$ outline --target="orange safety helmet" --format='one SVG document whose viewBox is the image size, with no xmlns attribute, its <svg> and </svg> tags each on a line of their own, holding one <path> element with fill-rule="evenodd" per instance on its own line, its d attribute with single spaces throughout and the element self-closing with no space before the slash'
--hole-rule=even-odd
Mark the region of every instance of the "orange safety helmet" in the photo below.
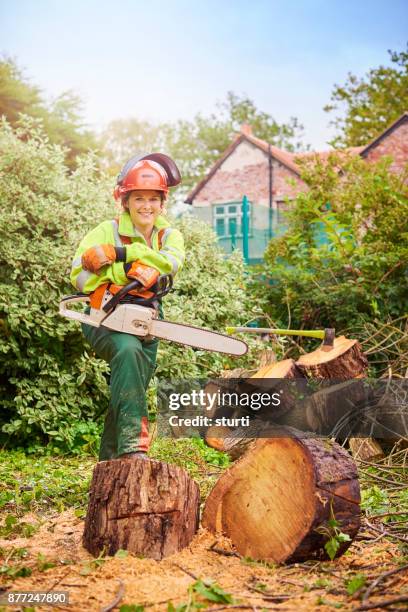
<svg viewBox="0 0 408 612">
<path fill-rule="evenodd" d="M 134 190 L 153 190 L 160 191 L 167 195 L 170 186 L 174 186 L 180 183 L 181 177 L 178 168 L 171 158 L 163 154 L 158 153 L 154 153 L 143 156 L 136 156 L 130 159 L 124 166 L 118 177 L 116 186 L 114 192 L 114 196 L 116 200 L 122 197 L 127 193 Z"/>
</svg>

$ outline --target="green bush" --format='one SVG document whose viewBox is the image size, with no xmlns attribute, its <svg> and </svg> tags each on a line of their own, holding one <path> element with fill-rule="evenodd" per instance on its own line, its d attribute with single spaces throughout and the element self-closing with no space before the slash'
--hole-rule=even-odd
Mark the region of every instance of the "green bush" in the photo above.
<svg viewBox="0 0 408 612">
<path fill-rule="evenodd" d="M 227 325 L 242 325 L 252 317 L 257 304 L 248 288 L 242 256 L 238 251 L 227 258 L 217 243 L 217 237 L 207 224 L 191 217 L 187 216 L 176 224 L 184 236 L 187 255 L 185 265 L 176 282 L 176 291 L 167 297 L 164 305 L 165 315 L 167 319 L 210 329 L 223 333 Z M 217 353 L 212 353 L 162 342 L 159 348 L 157 374 L 168 379 L 196 377 L 218 374 L 221 370 L 249 365 L 256 359 L 256 349 L 262 345 L 255 339 L 244 337 L 253 351 L 248 352 L 247 356 L 238 359 Z"/>
<path fill-rule="evenodd" d="M 93 419 L 96 411 L 107 404 L 106 365 L 85 351 L 79 327 L 58 315 L 58 304 L 61 294 L 72 293 L 68 278 L 73 252 L 82 235 L 93 225 L 113 212 L 106 180 L 100 176 L 94 156 L 79 158 L 77 171 L 70 173 L 64 163 L 64 155 L 61 148 L 50 143 L 31 121 L 27 120 L 23 128 L 13 131 L 4 120 L 0 127 L 0 197 L 2 204 L 0 227 L 0 323 L 1 345 L 0 357 L 1 429 L 9 444 L 20 444 L 28 440 L 42 445 L 52 438 L 61 448 L 70 448 L 79 432 L 69 427 L 80 420 Z"/>
<path fill-rule="evenodd" d="M 99 430 L 95 422 L 107 407 L 109 393 L 107 384 L 108 366 L 96 357 L 84 340 L 78 323 L 61 318 L 58 314 L 58 303 L 61 295 L 74 292 L 68 281 L 72 257 L 81 238 L 100 221 L 115 216 L 111 194 L 112 180 L 101 174 L 93 155 L 78 159 L 76 172 L 70 173 L 64 162 L 64 153 L 60 147 L 51 144 L 32 120 L 26 118 L 24 125 L 15 131 L 4 120 L 0 126 L 0 196 L 3 212 L 0 222 L 0 389 L 1 398 L 0 436 L 9 446 L 50 444 L 50 450 L 71 451 L 82 447 L 93 448 Z M 242 259 L 236 256 L 226 260 L 216 245 L 216 238 L 210 229 L 191 220 L 181 221 L 181 228 L 186 237 L 188 253 L 185 268 L 177 281 L 178 292 L 168 297 L 165 308 L 171 319 L 224 331 L 224 325 L 244 322 L 250 315 L 252 303 L 245 289 Z M 157 375 L 168 377 L 202 376 L 234 363 L 229 358 L 162 342 Z"/>
<path fill-rule="evenodd" d="M 302 176 L 310 190 L 298 195 L 288 216 L 288 228 L 285 234 L 272 240 L 267 249 L 264 273 L 269 280 L 269 284 L 264 283 L 257 289 L 262 293 L 266 290 L 269 297 L 269 313 L 282 324 L 309 329 L 320 327 L 334 327 L 338 330 L 351 330 L 365 321 L 394 319 L 405 314 L 408 295 L 408 191 L 407 172 L 399 176 L 390 171 L 391 160 L 383 160 L 375 165 L 358 158 L 352 158 L 333 154 L 325 161 L 317 160 L 304 166 Z"/>
</svg>

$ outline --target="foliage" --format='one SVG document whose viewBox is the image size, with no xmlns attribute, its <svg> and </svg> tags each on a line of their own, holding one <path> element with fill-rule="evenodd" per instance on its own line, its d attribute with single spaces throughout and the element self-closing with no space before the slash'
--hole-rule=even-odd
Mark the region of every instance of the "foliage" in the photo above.
<svg viewBox="0 0 408 612">
<path fill-rule="evenodd" d="M 43 514 L 56 511 L 61 512 L 69 506 L 81 512 L 86 506 L 86 497 L 89 486 L 94 460 L 87 458 L 80 459 L 76 457 L 69 458 L 34 455 L 28 455 L 21 451 L 7 451 L 3 450 L 0 463 L 0 511 L 7 513 L 3 528 L 15 533 L 22 530 L 20 518 L 28 512 L 32 513 Z"/>
<path fill-rule="evenodd" d="M 0 330 L 1 340 L 0 363 L 2 410 L 0 418 L 0 430 L 9 444 L 43 444 L 52 440 L 53 449 L 95 451 L 101 425 L 94 422 L 108 405 L 107 363 L 98 359 L 85 343 L 78 324 L 61 318 L 57 312 L 60 296 L 72 292 L 68 279 L 73 253 L 85 233 L 102 220 L 114 217 L 115 211 L 110 197 L 112 181 L 100 172 L 92 155 L 79 159 L 76 171 L 69 174 L 61 147 L 52 145 L 31 119 L 26 118 L 24 125 L 14 131 L 5 120 L 0 127 L 0 195 L 3 205 L 3 214 L 0 223 Z M 223 331 L 227 324 L 239 324 L 249 317 L 253 305 L 246 291 L 243 264 L 238 254 L 227 260 L 216 244 L 216 237 L 207 226 L 186 219 L 179 226 L 186 236 L 188 261 L 177 283 L 177 292 L 168 298 L 166 306 L 172 319 Z M 164 343 L 160 347 L 158 375 L 169 377 L 203 376 L 230 366 L 234 362 L 231 358 Z"/>
<path fill-rule="evenodd" d="M 96 149 L 96 141 L 90 131 L 85 130 L 82 119 L 82 101 L 71 91 L 65 91 L 53 101 L 47 103 L 42 96 L 41 90 L 36 86 L 30 83 L 14 60 L 5 57 L 0 63 L 0 116 L 4 115 L 12 126 L 19 126 L 21 119 L 21 115 L 28 115 L 38 120 L 42 125 L 51 142 L 65 147 L 66 160 L 70 168 L 74 168 L 76 164 L 75 158 L 91 149 Z"/>
<path fill-rule="evenodd" d="M 332 104 L 327 105 L 324 110 L 328 112 L 338 111 L 344 107 L 344 116 L 338 116 L 331 123 L 339 129 L 339 133 L 330 144 L 334 146 L 353 146 L 364 145 L 376 137 L 394 121 L 407 111 L 408 105 L 408 46 L 406 51 L 399 52 L 389 51 L 391 61 L 393 65 L 389 67 L 381 66 L 370 70 L 363 79 L 349 73 L 347 82 L 343 86 L 335 85 L 331 96 Z"/>
<path fill-rule="evenodd" d="M 218 102 L 216 113 L 205 116 L 199 113 L 191 120 L 181 120 L 154 125 L 137 119 L 116 120 L 110 123 L 102 136 L 107 164 L 117 170 L 125 160 L 140 151 L 162 150 L 174 157 L 179 165 L 183 176 L 183 182 L 180 188 L 183 194 L 201 179 L 212 164 L 225 150 L 239 131 L 242 124 L 251 124 L 254 135 L 280 147 L 292 151 L 301 149 L 300 140 L 303 128 L 296 118 L 291 118 L 288 123 L 278 124 L 270 114 L 259 110 L 251 99 L 246 96 L 241 97 L 229 91 L 225 101 Z"/>
<path fill-rule="evenodd" d="M 191 217 L 186 216 L 176 224 L 183 234 L 185 238 L 187 256 L 185 266 L 176 281 L 176 290 L 167 297 L 164 304 L 164 313 L 166 319 L 215 330 L 222 333 L 228 325 L 241 325 L 251 318 L 256 303 L 247 288 L 244 265 L 241 255 L 238 251 L 227 258 L 217 244 L 216 234 L 206 224 Z M 164 342 L 159 346 L 157 376 L 168 380 L 196 378 L 218 374 L 221 370 L 235 367 L 236 358 Z M 263 345 L 256 339 L 249 339 L 248 343 L 252 350 L 244 357 L 240 358 L 239 366 L 244 367 L 256 358 L 255 351 Z"/>
<path fill-rule="evenodd" d="M 351 579 L 346 580 L 346 586 L 347 592 L 349 595 L 353 595 L 362 588 L 366 584 L 366 580 L 367 580 L 365 575 L 360 573 L 356 573 Z"/>
<path fill-rule="evenodd" d="M 1 347 L 0 358 L 1 430 L 14 444 L 27 440 L 40 444 L 53 438 L 56 447 L 68 449 L 81 444 L 89 444 L 96 427 L 89 425 L 84 433 L 78 425 L 79 420 L 92 420 L 97 409 L 106 405 L 108 395 L 106 381 L 107 365 L 85 351 L 79 327 L 58 316 L 58 304 L 61 294 L 72 293 L 68 278 L 72 256 L 81 237 L 95 224 L 113 213 L 106 180 L 98 171 L 95 158 L 91 155 L 79 160 L 76 171 L 69 174 L 61 147 L 52 144 L 28 117 L 23 127 L 13 130 L 5 120 L 0 127 L 0 193 L 3 209 L 0 225 L 0 325 Z M 88 214 L 92 204 L 92 217 Z"/>
<path fill-rule="evenodd" d="M 200 610 L 206 608 L 208 604 L 205 602 L 212 602 L 224 604 L 234 604 L 235 602 L 231 594 L 228 593 L 215 582 L 210 580 L 204 580 L 198 579 L 188 587 L 188 591 L 189 599 L 187 603 L 180 604 L 175 607 L 172 602 L 169 603 L 167 608 L 168 612 L 192 612 L 195 610 Z"/>
<path fill-rule="evenodd" d="M 379 513 L 388 512 L 389 508 L 389 498 L 386 490 L 382 489 L 376 485 L 363 490 L 362 493 L 362 498 L 361 505 L 362 509 L 371 514 L 374 513 Z"/>
<path fill-rule="evenodd" d="M 334 559 L 342 544 L 351 541 L 351 539 L 349 535 L 341 531 L 341 523 L 334 517 L 333 508 L 331 508 L 331 514 L 330 518 L 327 522 L 327 524 L 316 529 L 317 532 L 327 537 L 324 548 L 331 561 Z"/>
<path fill-rule="evenodd" d="M 298 195 L 288 216 L 286 233 L 270 242 L 266 254 L 265 275 L 270 284 L 259 284 L 259 293 L 267 292 L 271 316 L 282 326 L 310 329 L 333 326 L 338 330 L 352 329 L 375 318 L 383 321 L 404 315 L 408 294 L 407 272 L 408 250 L 407 246 L 408 228 L 408 186 L 405 175 L 396 175 L 389 171 L 390 159 L 368 165 L 362 159 L 332 154 L 327 161 L 316 160 L 303 166 L 303 176 L 309 188 L 307 192 Z"/>
</svg>

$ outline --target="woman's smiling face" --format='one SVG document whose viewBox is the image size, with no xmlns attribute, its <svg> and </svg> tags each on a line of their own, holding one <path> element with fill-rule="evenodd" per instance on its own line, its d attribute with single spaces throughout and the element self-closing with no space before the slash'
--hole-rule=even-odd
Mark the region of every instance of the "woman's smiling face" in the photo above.
<svg viewBox="0 0 408 612">
<path fill-rule="evenodd" d="M 162 195 L 160 191 L 152 190 L 137 190 L 130 193 L 127 203 L 133 225 L 143 230 L 147 230 L 153 228 L 154 224 L 162 209 Z"/>
</svg>

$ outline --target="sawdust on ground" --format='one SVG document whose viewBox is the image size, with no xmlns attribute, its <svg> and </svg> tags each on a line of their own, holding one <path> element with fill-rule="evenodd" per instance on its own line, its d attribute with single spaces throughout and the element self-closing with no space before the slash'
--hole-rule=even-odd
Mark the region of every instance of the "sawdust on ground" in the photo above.
<svg viewBox="0 0 408 612">
<path fill-rule="evenodd" d="M 70 605 L 51 608 L 71 612 L 86 612 L 101 611 L 115 600 L 119 592 L 124 593 L 114 610 L 125 604 L 143 604 L 148 612 L 165 612 L 170 601 L 176 606 L 188 602 L 188 588 L 196 579 L 213 580 L 234 597 L 233 610 L 251 610 L 260 612 L 264 610 L 301 611 L 314 609 L 317 605 L 322 612 L 340 607 L 345 611 L 357 609 L 361 603 L 356 593 L 354 600 L 347 592 L 345 582 L 357 574 L 365 574 L 368 584 L 381 574 L 396 567 L 399 555 L 397 546 L 383 539 L 373 542 L 355 542 L 345 556 L 331 563 L 320 564 L 314 563 L 274 567 L 229 555 L 233 550 L 228 539 L 217 537 L 202 529 L 197 533 L 190 546 L 178 553 L 159 562 L 130 555 L 124 558 L 110 557 L 96 563 L 81 545 L 83 522 L 69 510 L 45 521 L 32 538 L 0 539 L 0 547 L 6 557 L 14 548 L 27 548 L 28 556 L 20 562 L 32 569 L 31 577 L 13 579 L 2 575 L 2 590 L 44 591 L 57 590 L 69 591 Z M 402 572 L 381 583 L 381 587 L 370 599 L 370 603 L 408 591 L 408 572 Z M 43 572 L 38 569 L 38 553 L 57 565 Z M 207 611 L 229 609 L 229 605 L 207 602 Z M 36 606 L 36 610 L 50 610 L 50 607 Z M 263 594 L 256 590 L 261 585 Z M 215 545 L 218 552 L 209 549 Z"/>
</svg>

